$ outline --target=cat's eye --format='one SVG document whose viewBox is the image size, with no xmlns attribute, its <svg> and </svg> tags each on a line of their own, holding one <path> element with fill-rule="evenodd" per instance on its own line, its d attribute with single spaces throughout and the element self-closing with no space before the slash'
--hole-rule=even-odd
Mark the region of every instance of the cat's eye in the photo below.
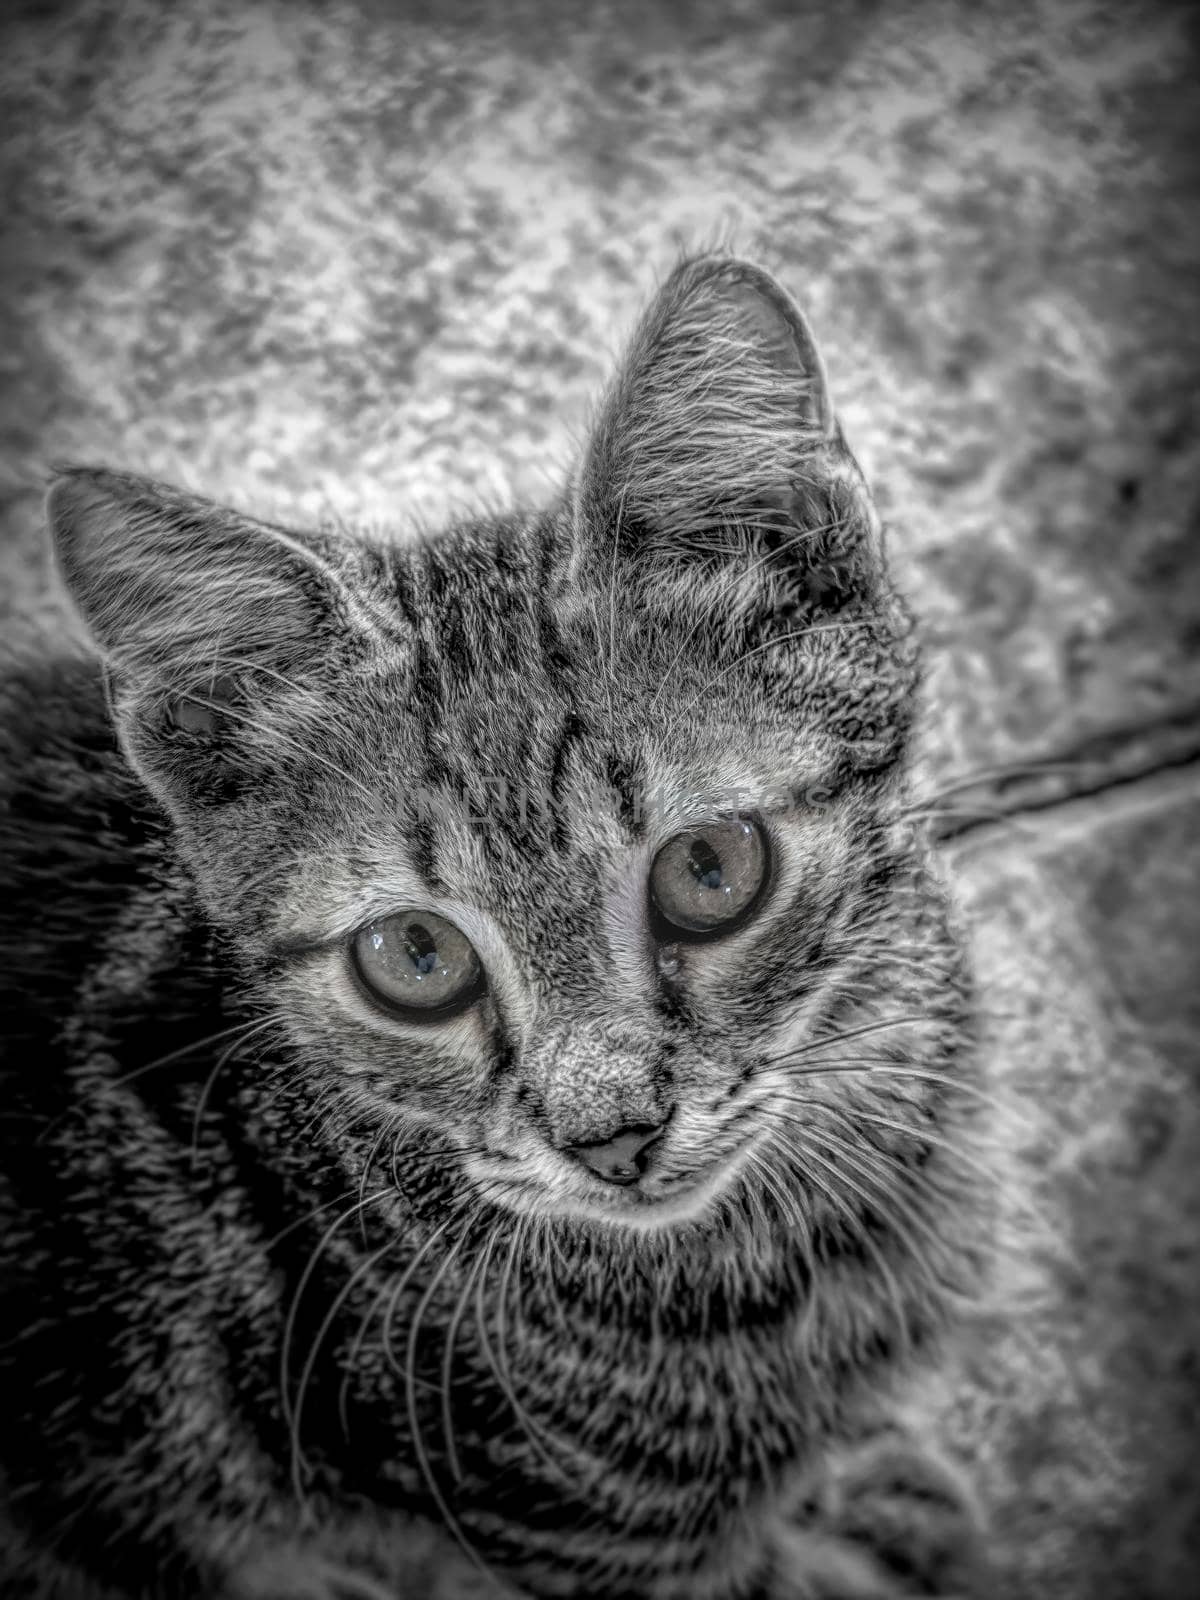
<svg viewBox="0 0 1200 1600">
<path fill-rule="evenodd" d="M 671 936 L 697 939 L 727 933 L 746 919 L 757 905 L 768 877 L 768 850 L 762 828 L 750 818 L 740 817 L 711 823 L 676 835 L 658 851 L 650 872 L 650 892 L 653 908 Z"/>
<path fill-rule="evenodd" d="M 364 926 L 354 936 L 351 955 L 359 979 L 373 999 L 394 1011 L 429 1020 L 460 1012 L 478 998 L 484 987 L 484 971 L 472 944 L 461 931 L 446 919 L 426 910 L 401 911 Z"/>
</svg>

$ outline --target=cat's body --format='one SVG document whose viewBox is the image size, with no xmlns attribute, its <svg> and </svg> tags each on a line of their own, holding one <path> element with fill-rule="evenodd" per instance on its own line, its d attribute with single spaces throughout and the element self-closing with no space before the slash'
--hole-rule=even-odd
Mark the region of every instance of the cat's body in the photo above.
<svg viewBox="0 0 1200 1600">
<path fill-rule="evenodd" d="M 967 1543 L 961 1509 L 881 1420 L 907 1364 L 928 1358 L 978 1282 L 987 1202 L 971 1152 L 979 1103 L 962 960 L 918 828 L 905 817 L 904 753 L 916 672 L 907 620 L 886 579 L 871 504 L 833 423 L 806 330 L 775 284 L 744 264 L 712 257 L 680 268 L 646 321 L 570 495 L 544 516 L 461 528 L 419 547 L 286 534 L 138 480 L 93 473 L 63 477 L 50 507 L 64 574 L 108 664 L 69 655 L 13 669 L 5 692 L 4 957 L 19 1016 L 5 1053 L 4 1440 L 15 1594 L 340 1594 L 370 1579 L 394 1597 L 491 1591 L 445 1531 L 530 1594 L 768 1598 L 947 1592 Z M 451 998 L 425 1016 L 377 988 L 432 971 Z M 420 933 L 436 966 L 386 967 L 401 912 Z M 724 923 L 690 926 L 685 908 L 719 882 L 741 908 Z M 667 848 L 692 839 L 681 880 Z"/>
</svg>

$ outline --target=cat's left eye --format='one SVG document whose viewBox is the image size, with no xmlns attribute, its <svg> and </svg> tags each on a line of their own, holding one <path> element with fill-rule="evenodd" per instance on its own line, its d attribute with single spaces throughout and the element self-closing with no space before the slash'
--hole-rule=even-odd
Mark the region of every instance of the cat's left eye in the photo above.
<svg viewBox="0 0 1200 1600">
<path fill-rule="evenodd" d="M 485 985 L 483 968 L 472 944 L 452 922 L 428 910 L 401 911 L 364 926 L 354 936 L 351 955 L 360 982 L 372 998 L 394 1012 L 425 1020 L 435 1020 L 460 1012 L 480 997 Z"/>
<path fill-rule="evenodd" d="M 768 849 L 762 828 L 750 817 L 735 817 L 683 832 L 668 841 L 656 854 L 650 873 L 651 903 L 668 936 L 697 939 L 729 933 L 753 912 L 765 888 L 768 874 Z"/>
</svg>

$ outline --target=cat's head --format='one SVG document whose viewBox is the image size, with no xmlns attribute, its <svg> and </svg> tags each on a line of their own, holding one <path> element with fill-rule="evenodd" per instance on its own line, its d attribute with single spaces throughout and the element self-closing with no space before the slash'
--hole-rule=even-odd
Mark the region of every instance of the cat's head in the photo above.
<svg viewBox="0 0 1200 1600">
<path fill-rule="evenodd" d="M 801 313 L 772 277 L 732 257 L 686 261 L 659 291 L 599 412 L 571 487 L 549 512 L 457 527 L 419 544 L 282 530 L 146 481 L 100 471 L 67 471 L 52 488 L 49 512 L 62 573 L 108 667 L 119 736 L 129 760 L 167 812 L 210 917 L 233 936 L 247 980 L 278 1017 L 300 1071 L 330 1091 L 345 1112 L 334 1135 L 361 1152 L 385 1125 L 416 1129 L 455 1152 L 479 1195 L 520 1209 L 617 1219 L 642 1227 L 706 1217 L 735 1183 L 769 1182 L 800 1113 L 789 1061 L 833 1017 L 870 1020 L 899 984 L 889 953 L 910 922 L 911 868 L 900 781 L 916 671 L 907 619 L 887 580 L 876 513 L 834 418 L 821 365 Z M 831 1076 L 816 1093 L 837 1113 L 863 1091 Z"/>
</svg>

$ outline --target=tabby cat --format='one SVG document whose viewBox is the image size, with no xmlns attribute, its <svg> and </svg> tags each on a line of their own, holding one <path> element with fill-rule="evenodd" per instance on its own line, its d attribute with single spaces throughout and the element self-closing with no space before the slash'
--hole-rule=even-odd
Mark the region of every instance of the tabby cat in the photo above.
<svg viewBox="0 0 1200 1600">
<path fill-rule="evenodd" d="M 934 1363 L 986 1272 L 989 1199 L 975 1151 L 983 1102 L 964 959 L 906 787 L 918 665 L 911 622 L 885 570 L 878 515 L 834 417 L 819 356 L 796 304 L 766 271 L 726 254 L 684 260 L 645 313 L 567 490 L 548 511 L 467 522 L 420 542 L 286 530 L 139 477 L 75 467 L 56 476 L 47 510 L 60 573 L 91 640 L 11 652 L 3 686 L 4 806 L 0 821 L 5 1009 L 2 1353 L 3 1593 L 10 1596 L 606 1596 L 683 1600 L 823 1600 L 980 1592 L 979 1520 L 957 1472 L 897 1421 L 905 1381 Z"/>
</svg>

